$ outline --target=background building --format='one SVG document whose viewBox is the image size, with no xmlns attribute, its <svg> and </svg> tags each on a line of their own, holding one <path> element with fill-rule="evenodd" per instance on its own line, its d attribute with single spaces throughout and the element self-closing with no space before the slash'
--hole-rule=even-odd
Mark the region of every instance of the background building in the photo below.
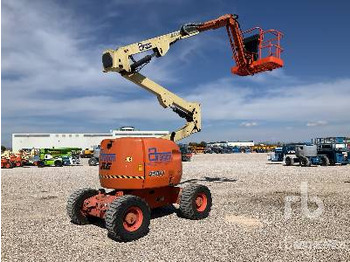
<svg viewBox="0 0 350 262">
<path fill-rule="evenodd" d="M 83 149 L 90 148 L 95 145 L 99 145 L 103 139 L 125 137 L 161 137 L 170 133 L 167 131 L 145 131 L 137 130 L 133 127 L 123 127 L 119 129 L 112 130 L 108 133 L 56 133 L 52 134 L 48 133 L 16 133 L 12 134 L 12 150 L 15 152 L 21 149 L 26 148 L 30 149 L 33 148 L 51 148 L 53 147 L 57 148 L 62 147 L 78 147 Z"/>
<path fill-rule="evenodd" d="M 229 141 L 227 142 L 227 146 L 229 146 L 236 147 L 234 146 L 241 147 L 249 147 L 254 146 L 254 141 L 252 140 L 248 140 L 250 141 Z"/>
<path fill-rule="evenodd" d="M 249 147 L 254 146 L 254 141 L 252 140 L 248 140 L 250 141 L 227 141 L 211 142 L 207 143 L 209 147 L 210 146 L 216 146 L 225 147 L 229 146 L 234 147 Z"/>
</svg>

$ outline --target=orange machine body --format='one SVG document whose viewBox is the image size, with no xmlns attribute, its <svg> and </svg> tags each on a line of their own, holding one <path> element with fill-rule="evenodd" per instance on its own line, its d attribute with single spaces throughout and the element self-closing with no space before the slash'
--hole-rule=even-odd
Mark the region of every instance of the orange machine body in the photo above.
<svg viewBox="0 0 350 262">
<path fill-rule="evenodd" d="M 106 139 L 101 142 L 101 146 L 99 171 L 99 175 L 101 186 L 105 188 L 124 190 L 156 188 L 178 185 L 182 175 L 182 168 L 181 153 L 179 147 L 172 141 L 159 138 L 146 138 L 124 137 L 126 138 Z"/>
</svg>

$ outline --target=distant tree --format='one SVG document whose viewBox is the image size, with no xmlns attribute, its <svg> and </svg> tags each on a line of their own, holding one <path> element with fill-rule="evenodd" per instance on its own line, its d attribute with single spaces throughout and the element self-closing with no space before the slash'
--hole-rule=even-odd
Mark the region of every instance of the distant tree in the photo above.
<svg viewBox="0 0 350 262">
<path fill-rule="evenodd" d="M 6 147 L 2 145 L 1 146 L 1 152 L 4 152 L 6 149 Z"/>
<path fill-rule="evenodd" d="M 205 147 L 207 146 L 207 143 L 205 141 L 201 141 L 200 144 L 200 146 Z"/>
</svg>

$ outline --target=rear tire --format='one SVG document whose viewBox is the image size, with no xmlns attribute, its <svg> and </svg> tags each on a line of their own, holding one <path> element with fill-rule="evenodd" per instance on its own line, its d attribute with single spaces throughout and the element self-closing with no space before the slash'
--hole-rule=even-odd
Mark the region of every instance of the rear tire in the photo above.
<svg viewBox="0 0 350 262">
<path fill-rule="evenodd" d="M 321 158 L 322 160 L 321 165 L 324 166 L 329 166 L 330 165 L 330 161 L 328 157 L 326 156 L 322 156 Z"/>
<path fill-rule="evenodd" d="M 290 166 L 294 165 L 294 159 L 290 157 L 286 157 L 285 162 L 286 166 Z"/>
<path fill-rule="evenodd" d="M 85 189 L 80 189 L 72 193 L 68 199 L 66 209 L 67 209 L 67 213 L 70 218 L 72 223 L 76 224 L 81 225 L 89 224 L 90 222 L 88 217 L 84 215 L 81 211 L 83 204 L 83 203 L 86 199 L 98 194 L 98 191 L 94 189 L 88 188 L 83 188 Z"/>
<path fill-rule="evenodd" d="M 185 218 L 195 220 L 203 219 L 209 216 L 212 204 L 212 199 L 210 191 L 207 187 L 203 185 L 191 184 L 182 189 L 179 210 L 180 208 L 180 215 Z"/>
<path fill-rule="evenodd" d="M 37 164 L 38 168 L 43 168 L 45 165 L 44 161 L 38 161 Z"/>
<path fill-rule="evenodd" d="M 91 157 L 88 161 L 89 166 L 96 166 L 98 163 L 97 159 L 95 157 Z"/>
<path fill-rule="evenodd" d="M 131 195 L 125 195 L 120 197 L 119 197 L 112 202 L 106 212 L 105 222 L 109 237 L 117 241 L 124 242 L 132 241 L 140 238 L 146 235 L 149 231 L 149 227 L 151 215 L 150 209 L 148 205 L 144 200 L 137 196 Z"/>
<path fill-rule="evenodd" d="M 55 162 L 54 160 L 54 165 L 57 167 L 62 167 L 63 166 L 63 162 L 60 160 L 56 160 Z"/>
<path fill-rule="evenodd" d="M 300 162 L 301 162 L 301 165 L 307 167 L 311 166 L 311 163 L 309 159 L 305 157 L 303 157 Z"/>
</svg>

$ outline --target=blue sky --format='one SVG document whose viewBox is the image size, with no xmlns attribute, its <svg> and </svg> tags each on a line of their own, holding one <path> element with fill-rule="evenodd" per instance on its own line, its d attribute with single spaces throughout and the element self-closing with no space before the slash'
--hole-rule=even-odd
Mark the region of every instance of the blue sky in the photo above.
<svg viewBox="0 0 350 262">
<path fill-rule="evenodd" d="M 350 135 L 350 75 L 348 62 L 350 57 L 348 46 L 350 41 L 348 12 L 350 5 L 347 1 L 203 1 L 121 0 L 105 1 L 46 1 L 3 0 L 2 5 L 2 43 L 1 134 L 2 144 L 10 145 L 12 132 L 103 132 L 125 125 L 132 125 L 139 129 L 150 130 L 174 130 L 183 125 L 183 120 L 178 118 L 171 110 L 165 110 L 158 105 L 156 98 L 123 79 L 117 74 L 102 74 L 101 55 L 104 49 L 113 48 L 177 30 L 184 23 L 206 21 L 227 13 L 237 13 L 243 30 L 254 26 L 279 29 L 286 35 L 283 40 L 285 68 L 249 77 L 233 76 L 229 71 L 233 63 L 225 29 L 206 32 L 195 37 L 176 43 L 165 57 L 157 59 L 143 69 L 143 73 L 188 100 L 201 102 L 202 106 L 203 127 L 202 132 L 192 136 L 186 141 L 252 139 L 256 141 L 298 141 L 320 136 Z"/>
</svg>

